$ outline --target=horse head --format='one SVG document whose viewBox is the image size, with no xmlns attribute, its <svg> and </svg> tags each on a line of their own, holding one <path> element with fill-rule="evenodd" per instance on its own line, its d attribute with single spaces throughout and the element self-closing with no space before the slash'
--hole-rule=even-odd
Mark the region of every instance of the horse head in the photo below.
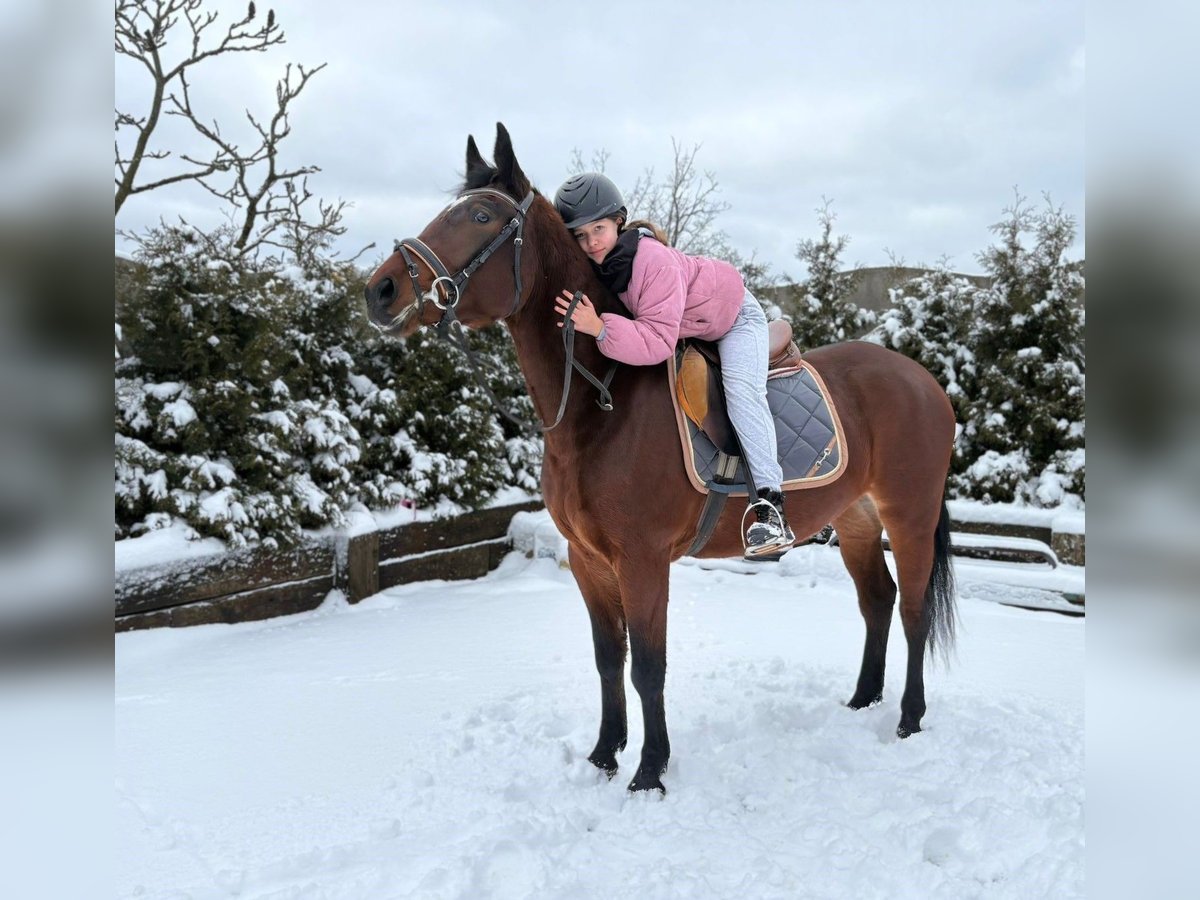
<svg viewBox="0 0 1200 900">
<path fill-rule="evenodd" d="M 397 241 L 393 252 L 368 280 L 365 290 L 369 319 L 382 332 L 408 337 L 423 325 L 438 324 L 448 313 L 469 328 L 481 328 L 514 314 L 526 300 L 535 280 L 522 277 L 522 255 L 526 217 L 537 195 L 515 158 L 509 133 L 499 122 L 494 151 L 495 166 L 485 162 L 472 136 L 467 138 L 465 183 L 454 200 L 427 225 L 417 237 Z M 524 255 L 527 270 L 531 254 L 527 249 Z"/>
</svg>

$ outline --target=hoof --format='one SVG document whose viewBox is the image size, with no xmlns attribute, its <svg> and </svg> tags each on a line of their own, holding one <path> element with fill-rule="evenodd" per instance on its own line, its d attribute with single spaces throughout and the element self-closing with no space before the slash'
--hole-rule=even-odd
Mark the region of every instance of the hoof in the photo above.
<svg viewBox="0 0 1200 900">
<path fill-rule="evenodd" d="M 665 796 L 666 790 L 661 781 L 660 773 L 656 773 L 652 771 L 644 771 L 640 769 L 628 786 L 627 790 L 631 792 L 653 791 L 657 791 L 660 796 Z"/>
<path fill-rule="evenodd" d="M 896 732 L 899 739 L 903 740 L 909 737 L 913 734 L 921 731 L 919 724 L 907 725 L 901 723 L 898 727 Z"/>
<path fill-rule="evenodd" d="M 882 703 L 882 691 L 867 699 L 862 699 L 857 694 L 845 704 L 850 708 L 855 710 L 859 710 L 871 707 L 876 705 Z"/>
<path fill-rule="evenodd" d="M 597 768 L 604 772 L 608 779 L 612 780 L 618 772 L 618 764 L 615 756 L 604 756 L 594 753 L 588 757 L 588 761 Z"/>
</svg>

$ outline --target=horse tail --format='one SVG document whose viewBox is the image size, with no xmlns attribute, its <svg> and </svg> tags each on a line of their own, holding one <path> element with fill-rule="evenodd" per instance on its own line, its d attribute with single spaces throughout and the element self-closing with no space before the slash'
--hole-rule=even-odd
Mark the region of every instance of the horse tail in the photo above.
<svg viewBox="0 0 1200 900">
<path fill-rule="evenodd" d="M 957 614 L 955 602 L 955 580 L 951 560 L 950 517 L 944 492 L 939 520 L 934 535 L 934 560 L 925 596 L 925 612 L 928 621 L 927 646 L 930 654 L 940 658 L 945 665 L 949 664 L 955 640 L 957 624 Z"/>
</svg>

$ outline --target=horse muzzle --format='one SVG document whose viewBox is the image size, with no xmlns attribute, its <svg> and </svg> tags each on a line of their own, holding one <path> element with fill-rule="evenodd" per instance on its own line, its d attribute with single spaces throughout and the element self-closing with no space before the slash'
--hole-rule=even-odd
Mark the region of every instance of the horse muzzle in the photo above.
<svg viewBox="0 0 1200 900">
<path fill-rule="evenodd" d="M 369 322 L 377 329 L 384 333 L 407 337 L 418 329 L 421 325 L 418 304 L 411 302 L 401 308 L 398 313 L 393 311 L 398 304 L 399 288 L 396 281 L 390 276 L 386 276 L 375 283 L 367 285 L 364 290 Z"/>
</svg>

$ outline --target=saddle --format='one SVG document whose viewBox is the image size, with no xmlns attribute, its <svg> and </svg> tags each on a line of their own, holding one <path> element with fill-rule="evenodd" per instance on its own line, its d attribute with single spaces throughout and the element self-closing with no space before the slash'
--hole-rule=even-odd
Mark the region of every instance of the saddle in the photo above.
<svg viewBox="0 0 1200 900">
<path fill-rule="evenodd" d="M 728 417 L 724 391 L 720 378 L 720 360 L 716 342 L 687 339 L 677 363 L 675 376 L 677 401 L 685 416 L 721 451 L 735 457 L 739 452 L 736 434 Z M 792 325 L 785 320 L 779 319 L 768 323 L 769 347 L 768 372 L 781 373 L 800 368 L 802 364 L 801 354 L 792 337 Z"/>
<path fill-rule="evenodd" d="M 677 346 L 673 364 L 667 368 L 687 477 L 695 489 L 706 496 L 693 540 L 685 554 L 695 556 L 712 536 L 728 497 L 753 494 L 750 476 L 740 456 L 739 441 L 728 416 L 717 348 L 713 343 L 689 338 Z M 783 474 L 782 488 L 784 492 L 822 486 L 838 479 L 846 471 L 847 449 L 841 424 L 830 394 L 817 370 L 801 356 L 788 322 L 780 320 L 769 323 L 769 359 L 767 377 L 767 401 L 775 423 L 777 454 Z"/>
</svg>

